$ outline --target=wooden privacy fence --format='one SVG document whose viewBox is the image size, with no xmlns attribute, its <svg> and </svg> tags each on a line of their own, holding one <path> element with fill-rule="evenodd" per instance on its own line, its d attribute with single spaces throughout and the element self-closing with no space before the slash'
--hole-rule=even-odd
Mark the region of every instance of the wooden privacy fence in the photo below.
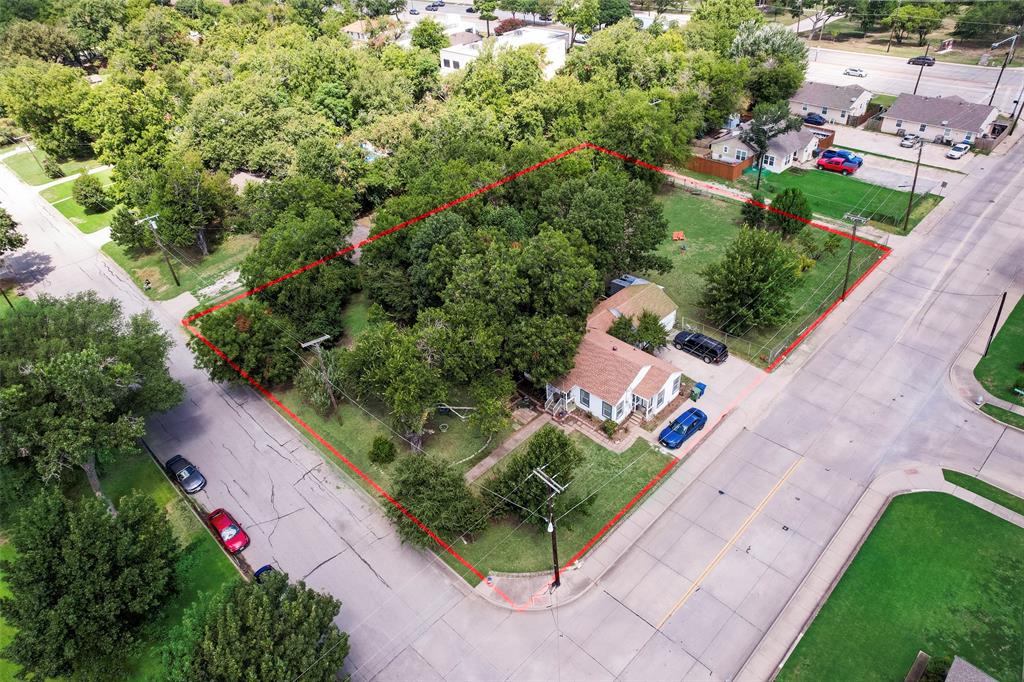
<svg viewBox="0 0 1024 682">
<path fill-rule="evenodd" d="M 751 156 L 744 160 L 739 162 L 731 162 L 721 161 L 705 157 L 692 157 L 687 163 L 687 168 L 693 171 L 710 175 L 730 181 L 733 181 L 739 178 L 743 172 L 753 164 L 753 157 Z"/>
</svg>

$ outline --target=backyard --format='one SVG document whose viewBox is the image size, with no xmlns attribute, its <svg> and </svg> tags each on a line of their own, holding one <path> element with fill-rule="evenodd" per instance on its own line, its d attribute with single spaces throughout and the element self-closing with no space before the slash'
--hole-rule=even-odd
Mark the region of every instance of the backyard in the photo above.
<svg viewBox="0 0 1024 682">
<path fill-rule="evenodd" d="M 46 155 L 37 150 L 34 157 L 32 152 L 27 151 L 12 155 L 2 161 L 25 183 L 33 186 L 45 184 L 54 180 L 45 174 L 39 164 Z M 74 175 L 86 170 L 97 167 L 101 164 L 96 159 L 85 159 L 81 160 L 72 160 L 59 164 L 65 177 Z"/>
<path fill-rule="evenodd" d="M 936 659 L 960 655 L 999 681 L 1019 680 L 1021 672 L 1021 642 L 1024 635 L 1020 604 L 1024 603 L 1024 530 L 949 494 L 927 492 L 902 495 L 893 500 L 786 663 L 777 679 L 781 682 L 800 680 L 847 680 L 886 681 L 903 679 L 921 649 Z"/>
<path fill-rule="evenodd" d="M 140 289 L 144 289 L 144 280 L 149 279 L 152 288 L 145 292 L 153 300 L 168 300 L 188 291 L 198 295 L 199 290 L 214 284 L 221 278 L 237 268 L 248 253 L 257 243 L 258 237 L 246 234 L 230 235 L 205 257 L 176 248 L 172 253 L 181 254 L 182 258 L 171 258 L 182 286 L 175 284 L 161 251 L 129 252 L 113 242 L 108 242 L 100 249 L 114 260 L 122 269 L 130 275 Z"/>
<path fill-rule="evenodd" d="M 164 509 L 183 551 L 176 568 L 179 590 L 157 618 L 141 634 L 141 641 L 137 646 L 125 652 L 131 679 L 141 681 L 155 678 L 161 667 L 160 651 L 167 641 L 169 631 L 180 623 L 185 611 L 193 602 L 213 595 L 241 577 L 208 531 L 189 509 L 187 504 L 147 454 L 123 458 L 101 474 L 103 489 L 111 499 L 117 501 L 136 488 L 151 497 L 158 507 Z M 90 496 L 91 492 L 83 476 L 76 471 L 75 480 L 67 482 L 66 493 L 70 496 Z M 0 679 L 14 679 L 15 666 L 8 661 L 0 660 Z M 13 630 L 0 619 L 0 649 L 13 637 Z M 0 559 L 15 559 L 13 549 L 0 535 Z M 0 596 L 7 593 L 0 573 Z"/>
<path fill-rule="evenodd" d="M 73 178 L 43 190 L 41 196 L 54 207 L 82 232 L 87 234 L 92 233 L 109 226 L 114 206 L 109 206 L 105 210 L 97 212 L 90 211 L 75 201 L 72 195 L 75 179 Z M 92 174 L 103 186 L 110 186 L 113 170 L 109 169 Z"/>
<path fill-rule="evenodd" d="M 673 268 L 666 274 L 651 273 L 644 275 L 664 287 L 667 294 L 679 306 L 679 318 L 689 323 L 709 324 L 703 315 L 699 302 L 704 283 L 699 271 L 720 259 L 728 245 L 738 233 L 741 220 L 741 203 L 725 199 L 693 194 L 680 190 L 673 190 L 661 194 L 666 218 L 672 231 L 684 231 L 687 249 L 682 251 L 678 241 L 666 240 L 659 248 L 659 254 L 672 260 Z M 804 274 L 793 297 L 794 308 L 789 320 L 778 328 L 751 330 L 737 339 L 729 339 L 730 350 L 762 366 L 768 364 L 768 358 L 761 358 L 773 349 L 783 347 L 812 322 L 829 305 L 841 295 L 850 241 L 843 239 L 841 248 L 834 253 L 822 257 L 814 267 Z M 882 252 L 865 244 L 855 243 L 849 283 L 853 282 L 877 261 Z"/>
<path fill-rule="evenodd" d="M 999 331 L 993 340 L 987 356 L 983 357 L 975 367 L 974 375 L 986 390 L 995 397 L 1020 405 L 1024 405 L 1024 395 L 1014 392 L 1015 383 L 1020 382 L 1019 388 L 1024 392 L 1024 298 L 1022 298 L 1008 315 Z"/>
</svg>

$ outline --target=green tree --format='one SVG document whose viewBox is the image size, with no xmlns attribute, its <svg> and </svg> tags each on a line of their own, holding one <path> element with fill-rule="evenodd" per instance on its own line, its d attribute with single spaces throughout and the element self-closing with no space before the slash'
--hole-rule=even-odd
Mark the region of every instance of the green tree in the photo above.
<svg viewBox="0 0 1024 682">
<path fill-rule="evenodd" d="M 667 332 L 657 314 L 650 311 L 645 310 L 637 317 L 635 335 L 635 345 L 649 353 L 654 354 L 667 345 Z"/>
<path fill-rule="evenodd" d="M 80 48 L 77 38 L 63 26 L 46 24 L 34 21 L 16 21 L 9 24 L 0 35 L 0 54 L 17 55 L 41 61 L 65 64 L 74 64 L 77 60 L 77 53 Z"/>
<path fill-rule="evenodd" d="M 174 534 L 165 514 L 149 497 L 136 492 L 120 500 L 117 514 L 112 516 L 98 499 L 84 499 L 73 505 L 57 490 L 48 490 L 29 503 L 6 532 L 17 553 L 17 561 L 1 563 L 10 596 L 0 600 L 0 614 L 14 630 L 13 638 L 0 654 L 24 668 L 23 672 L 40 678 L 73 676 L 77 679 L 122 679 L 127 673 L 123 666 L 125 652 L 136 640 L 141 628 L 152 621 L 176 589 L 175 568 L 179 553 Z"/>
<path fill-rule="evenodd" d="M 329 185 L 337 184 L 339 179 L 338 170 L 342 161 L 341 154 L 336 145 L 326 138 L 307 138 L 300 141 L 296 146 L 295 161 L 295 170 L 298 174 L 317 179 Z"/>
<path fill-rule="evenodd" d="M 236 226 L 241 231 L 262 235 L 277 225 L 288 216 L 303 220 L 320 211 L 328 211 L 336 223 L 349 224 L 357 209 L 351 190 L 335 185 L 329 184 L 318 178 L 305 175 L 301 175 L 261 182 L 255 182 L 247 185 L 240 200 Z"/>
<path fill-rule="evenodd" d="M 111 57 L 111 64 L 117 69 L 126 69 L 140 72 L 183 61 L 193 45 L 188 38 L 188 28 L 182 16 L 172 8 L 161 6 L 148 7 L 145 13 L 132 19 L 123 29 L 116 26 L 111 29 L 105 50 Z"/>
<path fill-rule="evenodd" d="M 264 680 L 290 680 L 300 678 L 311 681 L 334 682 L 349 652 L 348 634 L 340 631 L 334 621 L 340 611 L 341 603 L 332 597 L 309 588 L 302 582 L 290 584 L 286 573 L 272 572 L 260 583 L 239 581 L 208 603 L 197 603 L 186 613 L 181 625 L 173 632 L 163 653 L 163 679 L 169 682 L 256 682 Z"/>
<path fill-rule="evenodd" d="M 631 316 L 623 315 L 617 316 L 607 330 L 608 334 L 625 342 L 633 346 L 637 341 L 637 336 L 634 321 Z"/>
<path fill-rule="evenodd" d="M 919 39 L 918 44 L 924 46 L 927 34 L 941 26 L 943 16 L 935 8 L 912 4 L 897 6 L 883 21 L 885 25 L 891 27 L 895 39 L 900 45 L 908 34 L 916 33 Z"/>
<path fill-rule="evenodd" d="M 490 37 L 490 22 L 497 19 L 496 11 L 498 6 L 498 0 L 474 0 L 473 5 L 478 9 L 480 18 L 485 21 L 486 31 L 486 35 Z"/>
<path fill-rule="evenodd" d="M 228 360 L 239 367 L 254 380 L 265 386 L 273 386 L 287 382 L 295 376 L 299 366 L 298 346 L 301 341 L 295 328 L 286 318 L 274 316 L 261 301 L 250 298 L 207 315 L 198 322 L 201 333 L 222 351 Z M 195 366 L 207 370 L 214 381 L 245 382 L 245 378 L 199 338 L 194 336 L 188 343 L 195 357 Z"/>
<path fill-rule="evenodd" d="M 471 384 L 470 393 L 475 409 L 469 416 L 469 421 L 481 435 L 487 437 L 489 442 L 492 437 L 508 428 L 510 422 L 511 412 L 509 408 L 510 402 L 515 392 L 515 383 L 505 374 L 491 373 Z"/>
<path fill-rule="evenodd" d="M 7 350 L 0 357 L 0 404 L 0 464 L 21 458 L 31 462 L 43 481 L 58 480 L 68 467 L 82 467 L 95 493 L 101 494 L 96 462 L 113 463 L 119 455 L 137 451 L 136 439 L 143 434 L 146 415 L 174 407 L 184 396 L 183 386 L 170 377 L 165 358 L 172 342 L 148 313 L 125 319 L 117 301 L 99 299 L 93 291 L 60 300 L 43 295 L 34 302 L 11 311 L 0 329 L 0 346 Z"/>
<path fill-rule="evenodd" d="M 798 281 L 796 257 L 792 250 L 782 243 L 780 234 L 772 232 L 744 228 L 727 249 L 721 260 L 703 269 L 701 274 L 706 283 L 701 295 L 700 304 L 712 322 L 728 333 L 741 335 L 754 328 L 776 325 L 784 319 L 791 309 L 791 295 Z"/>
<path fill-rule="evenodd" d="M 401 457 L 392 469 L 393 497 L 400 501 L 407 511 L 446 543 L 451 544 L 462 536 L 483 531 L 486 526 L 486 517 L 480 501 L 469 489 L 462 474 L 456 469 L 428 455 Z M 405 542 L 423 547 L 432 547 L 435 541 L 427 535 L 421 527 L 394 505 L 386 505 L 388 516 L 395 522 L 398 534 Z"/>
<path fill-rule="evenodd" d="M 548 501 L 551 491 L 543 481 L 532 473 L 542 467 L 544 472 L 568 490 L 554 498 L 554 517 L 560 518 L 571 510 L 575 513 L 587 513 L 591 498 L 581 498 L 571 485 L 576 478 L 577 471 L 585 460 L 582 450 L 561 430 L 549 424 L 544 426 L 528 440 L 525 450 L 508 456 L 499 474 L 489 481 L 486 488 L 489 499 L 488 503 L 493 505 L 495 516 L 513 516 L 543 528 L 548 524 Z"/>
<path fill-rule="evenodd" d="M 273 312 L 289 319 L 303 338 L 329 334 L 336 337 L 340 333 L 345 304 L 358 286 L 358 274 L 347 254 L 335 258 L 294 277 L 279 282 L 258 292 L 255 296 L 269 305 Z M 241 277 L 247 288 L 255 288 L 315 261 L 332 255 L 347 246 L 352 224 L 338 222 L 330 212 L 315 208 L 305 219 L 286 214 L 273 228 L 263 234 L 258 244 L 244 259 L 240 268 Z"/>
<path fill-rule="evenodd" d="M 22 248 L 27 242 L 27 237 L 18 230 L 19 225 L 13 218 L 7 210 L 0 206 L 0 263 L 2 263 L 4 258 L 7 254 Z"/>
<path fill-rule="evenodd" d="M 747 86 L 755 103 L 785 101 L 794 95 L 803 83 L 805 75 L 805 65 L 793 62 L 783 61 L 777 63 L 769 62 L 751 69 Z"/>
<path fill-rule="evenodd" d="M 751 200 L 744 202 L 741 210 L 743 225 L 750 228 L 764 228 L 766 220 L 766 213 L 765 206 L 767 206 L 766 196 L 762 192 L 756 191 L 752 195 Z"/>
<path fill-rule="evenodd" d="M 748 22 L 758 25 L 764 22 L 763 15 L 755 5 L 754 0 L 703 0 L 693 14 L 685 29 L 686 42 L 689 47 L 696 49 L 706 49 L 721 55 L 727 55 L 741 25 Z"/>
<path fill-rule="evenodd" d="M 444 27 L 437 22 L 431 19 L 424 19 L 417 24 L 411 31 L 411 44 L 416 47 L 428 50 L 437 55 L 440 50 L 450 45 L 450 40 L 444 31 Z"/>
<path fill-rule="evenodd" d="M 101 212 L 107 210 L 108 197 L 100 181 L 93 175 L 82 173 L 74 182 L 72 192 L 73 199 L 89 212 Z"/>
<path fill-rule="evenodd" d="M 78 115 L 77 124 L 93 139 L 92 146 L 103 163 L 120 164 L 127 158 L 136 154 L 148 167 L 156 168 L 165 160 L 168 144 L 169 129 L 168 118 L 172 116 L 175 109 L 175 98 L 160 74 L 149 73 L 144 76 L 142 88 L 133 88 L 115 79 L 108 79 L 91 89 Z"/>
<path fill-rule="evenodd" d="M 104 43 L 114 28 L 124 26 L 127 20 L 127 14 L 125 3 L 120 0 L 76 0 L 66 6 L 64 17 L 70 29 L 85 48 L 96 49 Z"/>
<path fill-rule="evenodd" d="M 397 451 L 393 441 L 384 436 L 376 436 L 373 440 L 368 455 L 369 461 L 379 464 L 387 464 L 393 461 L 397 455 Z"/>
<path fill-rule="evenodd" d="M 629 0 L 599 0 L 599 23 L 604 26 L 609 26 L 618 22 L 623 19 L 632 17 L 632 11 L 630 5 Z"/>
<path fill-rule="evenodd" d="M 764 23 L 754 20 L 742 23 L 738 28 L 730 48 L 729 56 L 736 59 L 745 58 L 759 65 L 767 61 L 801 63 L 807 63 L 807 47 L 797 34 L 788 27 L 777 23 Z"/>
<path fill-rule="evenodd" d="M 111 218 L 110 235 L 112 241 L 126 250 L 143 250 L 152 249 L 155 245 L 152 232 L 148 224 L 138 222 L 138 217 L 133 211 L 124 206 L 117 206 L 114 211 Z"/>
<path fill-rule="evenodd" d="M 570 27 L 569 50 L 574 44 L 577 33 L 591 34 L 600 24 L 600 17 L 601 13 L 599 0 L 564 0 L 556 6 L 555 17 L 557 21 Z"/>
<path fill-rule="evenodd" d="M 758 172 L 756 188 L 759 189 L 763 167 L 763 158 L 768 149 L 772 139 L 787 132 L 798 130 L 802 127 L 802 121 L 790 113 L 787 101 L 763 102 L 755 106 L 753 112 L 753 117 L 748 126 L 741 133 L 740 139 L 754 150 L 757 160 Z"/>
<path fill-rule="evenodd" d="M 813 216 L 809 201 L 799 188 L 792 187 L 785 189 L 774 198 L 771 204 L 771 210 L 766 212 L 766 228 L 780 232 L 786 238 L 791 238 L 800 233 Z"/>
<path fill-rule="evenodd" d="M 1014 28 L 1024 22 L 1024 3 L 1020 0 L 1009 0 L 971 4 L 965 12 L 958 17 L 953 35 L 962 38 L 995 41 L 1013 34 Z"/>
<path fill-rule="evenodd" d="M 564 315 L 538 316 L 518 320 L 509 326 L 507 341 L 508 347 L 505 355 L 508 366 L 517 371 L 528 373 L 534 384 L 540 386 L 555 380 L 570 370 L 574 363 L 575 354 L 583 335 L 583 325 Z"/>
<path fill-rule="evenodd" d="M 78 110 L 89 91 L 89 86 L 78 71 L 69 67 L 28 60 L 18 60 L 13 67 L 0 70 L 0 105 L 18 126 L 33 136 L 35 144 L 48 154 L 60 158 L 88 154 L 88 139 L 76 123 Z"/>
</svg>

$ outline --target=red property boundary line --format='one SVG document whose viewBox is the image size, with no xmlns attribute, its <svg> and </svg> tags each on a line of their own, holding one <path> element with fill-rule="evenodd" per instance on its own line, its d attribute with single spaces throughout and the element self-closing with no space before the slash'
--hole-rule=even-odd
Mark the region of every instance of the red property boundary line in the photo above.
<svg viewBox="0 0 1024 682">
<path fill-rule="evenodd" d="M 282 282 L 406 228 L 577 152 L 590 149 L 719 195 L 727 196 L 797 220 L 816 228 L 877 249 L 882 253 L 874 264 L 865 272 L 777 357 L 764 371 L 770 373 L 869 275 L 874 271 L 892 251 L 888 247 L 785 212 L 713 185 L 689 178 L 669 170 L 590 143 L 585 142 L 502 178 L 465 195 L 335 252 L 181 320 L 182 326 L 208 347 L 250 384 L 313 438 L 327 449 L 384 499 L 418 527 L 429 537 L 481 581 L 487 577 L 440 537 L 308 424 L 281 402 L 272 392 L 257 381 L 197 329 L 193 323 L 205 316 Z M 565 564 L 566 570 L 586 553 L 680 462 L 681 458 L 674 458 L 642 488 L 575 554 Z M 532 602 L 533 598 L 519 605 L 491 581 L 488 586 L 514 609 L 521 610 Z"/>
</svg>

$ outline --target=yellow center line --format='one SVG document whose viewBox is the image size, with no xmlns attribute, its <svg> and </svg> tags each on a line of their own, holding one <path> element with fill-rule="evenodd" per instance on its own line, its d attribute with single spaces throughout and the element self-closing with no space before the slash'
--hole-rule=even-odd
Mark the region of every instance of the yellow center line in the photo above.
<svg viewBox="0 0 1024 682">
<path fill-rule="evenodd" d="M 721 561 L 752 522 L 761 512 L 791 475 L 802 460 L 802 458 L 797 458 L 786 472 L 755 508 L 740 527 L 711 561 L 680 599 L 674 605 L 658 624 L 656 628 L 661 629 L 670 617 L 679 610 L 699 587 L 709 574 Z"/>
</svg>

